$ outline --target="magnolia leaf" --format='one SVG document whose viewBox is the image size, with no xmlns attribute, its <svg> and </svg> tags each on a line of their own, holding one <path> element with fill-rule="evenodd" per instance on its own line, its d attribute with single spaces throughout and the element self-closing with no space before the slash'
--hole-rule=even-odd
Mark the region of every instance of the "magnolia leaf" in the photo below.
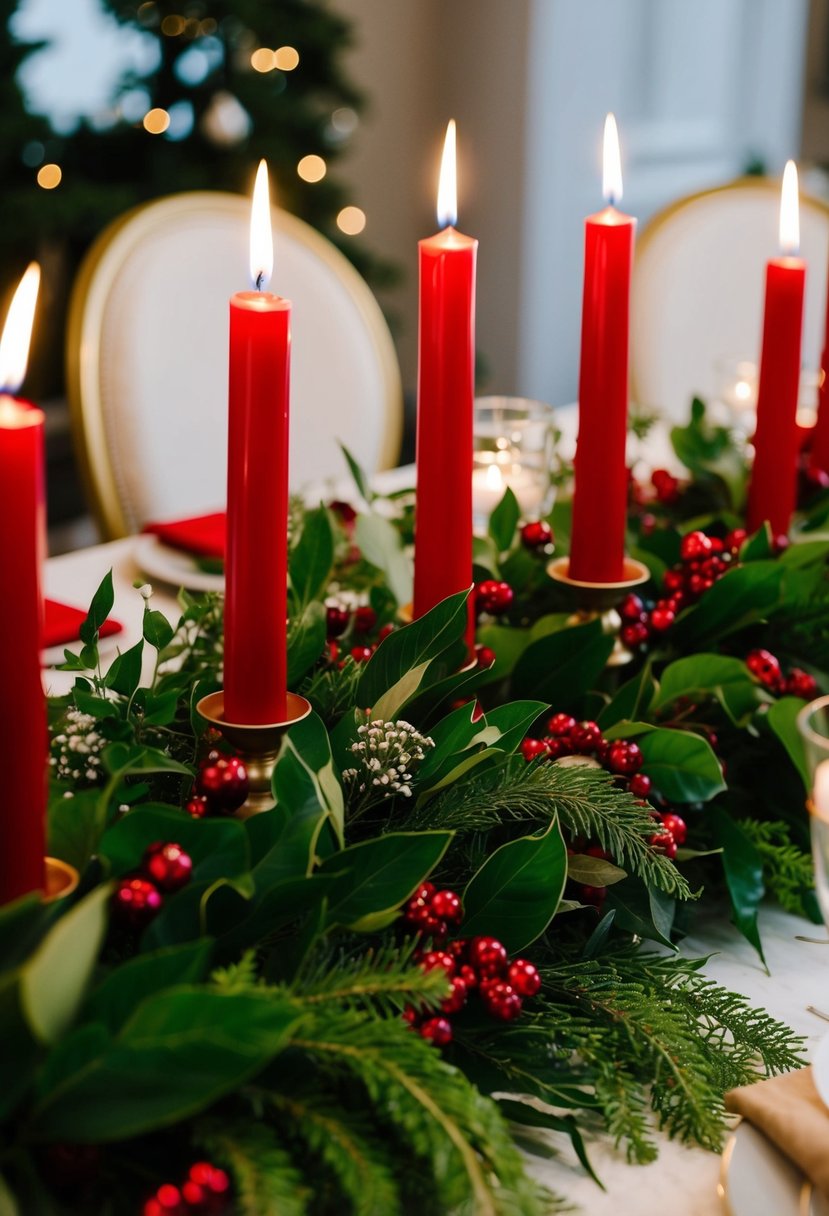
<svg viewBox="0 0 829 1216">
<path fill-rule="evenodd" d="M 765 893 L 762 857 L 753 843 L 738 824 L 722 806 L 713 807 L 712 820 L 718 842 L 722 848 L 723 866 L 735 925 L 757 952 L 762 962 L 766 966 L 758 924 L 758 910 Z"/>
<path fill-rule="evenodd" d="M 242 823 L 230 818 L 195 819 L 171 807 L 148 803 L 137 806 L 122 817 L 102 835 L 99 850 L 101 857 L 107 860 L 114 875 L 119 876 L 137 868 L 147 847 L 155 841 L 176 841 L 193 860 L 193 878 L 198 881 L 242 874 L 249 868 L 250 860 L 246 834 Z"/>
<path fill-rule="evenodd" d="M 723 655 L 701 653 L 682 658 L 668 665 L 663 671 L 658 692 L 652 706 L 655 711 L 670 705 L 681 698 L 697 700 L 706 696 L 713 696 L 718 700 L 735 724 L 747 721 L 758 704 L 757 686 L 743 660 Z"/>
<path fill-rule="evenodd" d="M 511 488 L 507 487 L 501 500 L 492 511 L 489 521 L 488 530 L 498 552 L 504 552 L 511 547 L 517 526 L 521 516 L 521 509 L 517 499 Z"/>
<path fill-rule="evenodd" d="M 143 638 L 152 646 L 161 652 L 172 640 L 174 636 L 174 630 L 167 618 L 162 612 L 145 608 L 142 626 Z"/>
<path fill-rule="evenodd" d="M 305 512 L 299 538 L 289 556 L 289 571 L 292 590 L 300 606 L 304 607 L 325 594 L 334 560 L 334 536 L 330 516 L 325 507 Z"/>
<path fill-rule="evenodd" d="M 707 740 L 691 731 L 653 727 L 646 723 L 621 721 L 606 731 L 606 738 L 635 738 L 644 756 L 644 768 L 659 791 L 670 801 L 679 802 L 707 801 L 726 788 L 719 762 Z"/>
<path fill-rule="evenodd" d="M 567 872 L 568 878 L 582 884 L 594 887 L 607 887 L 628 877 L 626 871 L 605 859 L 584 854 L 569 854 L 567 862 Z"/>
<path fill-rule="evenodd" d="M 275 799 L 296 815 L 306 806 L 319 807 L 330 822 L 337 840 L 342 846 L 344 834 L 344 802 L 342 789 L 335 773 L 329 737 L 322 721 L 314 712 L 296 723 L 285 736 L 278 762 L 274 770 L 273 785 Z"/>
<path fill-rule="evenodd" d="M 178 985 L 196 983 L 204 978 L 208 970 L 212 945 L 211 939 L 206 939 L 165 948 L 139 955 L 122 963 L 111 971 L 89 998 L 84 1012 L 87 1020 L 101 1022 L 110 1033 L 116 1033 L 130 1018 L 139 1004 L 154 992 Z"/>
<path fill-rule="evenodd" d="M 413 596 L 413 574 L 411 561 L 404 551 L 402 539 L 399 532 L 390 521 L 375 513 L 369 512 L 356 517 L 354 540 L 367 561 L 382 572 L 399 605 L 411 604 Z"/>
<path fill-rule="evenodd" d="M 807 791 L 811 788 L 811 775 L 801 735 L 797 723 L 797 718 L 805 703 L 801 698 L 785 696 L 773 703 L 769 708 L 767 719 L 769 726 L 782 744 L 803 781 L 804 786 Z"/>
<path fill-rule="evenodd" d="M 467 885 L 463 896 L 464 916 L 463 935 L 495 934 L 511 954 L 522 950 L 544 932 L 557 911 L 567 876 L 567 853 L 557 819 L 553 818 L 544 832 L 510 841 L 492 852 Z"/>
<path fill-rule="evenodd" d="M 513 695 L 544 700 L 561 711 L 576 706 L 583 695 L 595 682 L 603 671 L 614 645 L 614 637 L 603 632 L 602 623 L 598 619 L 585 624 L 557 631 L 541 638 L 528 646 L 516 663 L 511 682 Z"/>
<path fill-rule="evenodd" d="M 442 858 L 452 837 L 452 832 L 431 831 L 412 833 L 391 833 L 350 846 L 325 861 L 318 872 L 323 876 L 332 875 L 334 880 L 329 893 L 328 923 L 357 928 L 365 918 L 374 918 L 380 913 L 396 910 L 415 890 Z"/>
</svg>

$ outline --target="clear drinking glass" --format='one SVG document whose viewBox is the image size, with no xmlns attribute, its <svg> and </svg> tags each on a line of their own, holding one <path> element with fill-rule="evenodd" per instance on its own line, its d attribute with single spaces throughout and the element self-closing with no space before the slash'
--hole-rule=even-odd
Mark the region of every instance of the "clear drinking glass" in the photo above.
<svg viewBox="0 0 829 1216">
<path fill-rule="evenodd" d="M 491 512 L 500 501 L 508 486 L 516 494 L 524 519 L 535 520 L 546 514 L 553 505 L 555 442 L 554 412 L 550 405 L 536 400 L 506 396 L 478 397 L 475 402 L 473 486 L 473 515 L 476 529 L 485 529 Z"/>
<path fill-rule="evenodd" d="M 829 928 L 829 696 L 823 696 L 805 706 L 798 715 L 798 726 L 803 739 L 807 762 L 811 776 L 811 796 L 807 804 L 810 813 L 811 833 L 816 892 L 824 921 Z"/>
<path fill-rule="evenodd" d="M 724 416 L 723 421 L 739 434 L 749 439 L 753 434 L 756 423 L 756 405 L 758 386 L 758 369 L 756 363 L 748 360 L 729 357 L 719 357 L 714 360 L 716 385 L 715 400 Z M 820 370 L 802 368 L 800 378 L 797 418 L 798 425 L 804 428 L 813 426 L 816 418 L 820 377 Z"/>
</svg>

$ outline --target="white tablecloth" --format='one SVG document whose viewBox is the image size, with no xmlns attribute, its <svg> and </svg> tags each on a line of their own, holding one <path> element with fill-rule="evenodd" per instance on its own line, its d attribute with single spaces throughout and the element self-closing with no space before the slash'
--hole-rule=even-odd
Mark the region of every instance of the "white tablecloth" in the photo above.
<svg viewBox="0 0 829 1216">
<path fill-rule="evenodd" d="M 811 1049 L 829 1026 L 806 1010 L 809 1004 L 829 1012 L 829 938 L 821 945 L 798 940 L 798 935 L 826 939 L 826 932 L 771 907 L 762 912 L 761 927 L 771 975 L 767 976 L 753 951 L 728 923 L 713 921 L 710 912 L 695 934 L 682 945 L 687 956 L 713 955 L 705 970 L 711 978 L 743 994 L 808 1038 Z M 561 1149 L 560 1160 L 531 1166 L 552 1188 L 564 1193 L 593 1216 L 722 1216 L 716 1189 L 720 1158 L 702 1150 L 685 1148 L 663 1138 L 659 1160 L 646 1167 L 631 1167 L 603 1141 L 590 1145 L 591 1158 L 608 1191 L 602 1192 L 582 1173 L 564 1136 L 555 1138 Z M 107 643 L 125 648 L 140 638 L 143 600 L 132 584 L 142 574 L 132 560 L 132 540 L 122 540 L 51 559 L 46 566 L 46 594 L 85 609 L 101 578 L 112 568 L 116 599 L 114 614 L 125 626 L 125 633 Z M 174 589 L 156 586 L 152 605 L 176 619 L 177 610 Z M 73 675 L 46 669 L 43 682 L 49 691 L 62 692 L 71 686 Z"/>
</svg>

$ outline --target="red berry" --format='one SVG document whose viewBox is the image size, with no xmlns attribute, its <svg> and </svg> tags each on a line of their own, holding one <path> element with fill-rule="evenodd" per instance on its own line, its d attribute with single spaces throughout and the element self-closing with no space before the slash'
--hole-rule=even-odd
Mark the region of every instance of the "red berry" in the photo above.
<svg viewBox="0 0 829 1216">
<path fill-rule="evenodd" d="M 375 627 L 377 620 L 377 616 L 375 611 L 370 605 L 365 605 L 357 608 L 355 612 L 354 625 L 355 631 L 359 633 L 365 633 L 369 632 Z"/>
<path fill-rule="evenodd" d="M 628 594 L 621 603 L 617 610 L 623 621 L 630 623 L 634 623 L 643 620 L 644 604 L 641 598 L 634 594 Z"/>
<path fill-rule="evenodd" d="M 446 1017 L 437 1016 L 426 1019 L 418 1029 L 421 1036 L 438 1046 L 446 1046 L 452 1039 L 452 1026 Z"/>
<path fill-rule="evenodd" d="M 458 974 L 459 978 L 462 979 L 468 992 L 478 986 L 478 975 L 470 964 L 465 963 L 460 966 Z"/>
<path fill-rule="evenodd" d="M 777 658 L 768 650 L 760 648 L 752 651 L 746 656 L 746 664 L 749 670 L 765 687 L 777 691 L 782 687 L 783 681 L 781 666 Z"/>
<path fill-rule="evenodd" d="M 178 1213 L 181 1204 L 182 1198 L 181 1192 L 178 1187 L 171 1184 L 164 1184 L 158 1188 L 155 1196 L 162 1211 L 166 1213 Z"/>
<path fill-rule="evenodd" d="M 631 776 L 629 782 L 629 790 L 636 798 L 647 798 L 651 791 L 652 785 L 651 778 L 646 774 L 639 772 Z"/>
<path fill-rule="evenodd" d="M 646 512 L 641 515 L 640 522 L 640 531 L 641 535 L 646 536 L 651 535 L 655 529 L 657 524 L 657 519 L 655 515 L 649 512 Z"/>
<path fill-rule="evenodd" d="M 202 765 L 195 780 L 196 792 L 206 797 L 211 808 L 226 813 L 231 813 L 240 807 L 247 797 L 249 789 L 248 775 L 245 765 L 239 758 L 221 756 Z"/>
<path fill-rule="evenodd" d="M 685 576 L 683 571 L 676 569 L 669 569 L 665 574 L 663 581 L 663 586 L 666 592 L 672 595 L 676 592 L 684 588 Z"/>
<path fill-rule="evenodd" d="M 357 645 L 350 650 L 350 655 L 353 660 L 358 663 L 366 662 L 372 657 L 373 651 L 373 647 L 362 645 Z"/>
<path fill-rule="evenodd" d="M 680 547 L 680 554 L 683 561 L 687 562 L 708 556 L 712 550 L 711 540 L 703 531 L 693 531 L 683 536 Z"/>
<path fill-rule="evenodd" d="M 688 579 L 686 585 L 686 590 L 688 594 L 694 598 L 701 596 L 706 589 L 706 580 L 698 573 L 694 573 Z"/>
<path fill-rule="evenodd" d="M 787 534 L 779 534 L 773 538 L 772 548 L 775 553 L 778 554 L 786 550 L 791 543 Z"/>
<path fill-rule="evenodd" d="M 685 821 L 678 815 L 672 812 L 668 812 L 662 815 L 662 823 L 664 828 L 670 833 L 678 845 L 683 845 L 687 838 L 687 827 Z"/>
<path fill-rule="evenodd" d="M 700 572 L 705 578 L 709 578 L 715 581 L 726 571 L 726 565 L 720 557 L 716 556 L 712 556 L 703 562 L 701 568 Z"/>
<path fill-rule="evenodd" d="M 676 619 L 674 611 L 668 608 L 654 608 L 650 615 L 650 626 L 656 632 L 664 632 L 672 627 Z"/>
<path fill-rule="evenodd" d="M 542 520 L 526 523 L 521 530 L 521 541 L 528 549 L 538 549 L 551 543 L 553 539 L 553 533 L 549 524 Z"/>
<path fill-rule="evenodd" d="M 620 631 L 620 638 L 624 645 L 631 649 L 635 649 L 647 642 L 649 635 L 648 625 L 643 622 L 624 624 Z"/>
<path fill-rule="evenodd" d="M 114 911 L 120 919 L 135 929 L 142 929 L 156 916 L 163 906 L 163 897 L 153 882 L 138 876 L 119 880 L 112 898 Z"/>
<path fill-rule="evenodd" d="M 747 531 L 742 528 L 737 528 L 729 532 L 726 536 L 724 542 L 724 548 L 735 556 L 738 555 L 742 546 L 748 537 Z"/>
<path fill-rule="evenodd" d="M 482 1000 L 490 1015 L 499 1020 L 508 1021 L 514 1020 L 520 1013 L 522 1008 L 522 1001 L 520 996 L 510 984 L 503 982 L 496 982 L 486 985 L 481 991 Z"/>
<path fill-rule="evenodd" d="M 203 1210 L 211 1197 L 205 1187 L 191 1180 L 182 1183 L 181 1190 L 182 1198 L 185 1206 L 199 1210 Z"/>
<path fill-rule="evenodd" d="M 475 650 L 477 665 L 482 668 L 490 668 L 495 662 L 497 657 L 495 651 L 484 645 L 476 645 Z"/>
<path fill-rule="evenodd" d="M 537 968 L 528 960 L 519 957 L 511 962 L 508 969 L 508 982 L 521 997 L 530 997 L 536 995 L 540 989 L 542 982 Z"/>
<path fill-rule="evenodd" d="M 411 900 L 418 900 L 426 902 L 430 902 L 436 891 L 434 884 L 428 881 L 421 884 L 416 890 Z"/>
<path fill-rule="evenodd" d="M 338 637 L 345 632 L 349 624 L 350 614 L 348 610 L 338 605 L 329 605 L 326 609 L 326 626 L 327 638 L 332 639 Z"/>
<path fill-rule="evenodd" d="M 475 598 L 477 610 L 493 615 L 498 615 L 507 611 L 513 602 L 514 592 L 507 582 L 495 580 L 486 580 L 476 585 Z"/>
<path fill-rule="evenodd" d="M 147 875 L 163 892 L 170 893 L 178 890 L 189 882 L 192 875 L 192 860 L 177 843 L 156 842 L 148 847 L 143 858 L 142 867 Z"/>
<path fill-rule="evenodd" d="M 447 976 L 451 978 L 455 974 L 456 966 L 455 960 L 449 952 L 433 950 L 423 954 L 418 963 L 424 972 L 439 968 L 444 970 Z"/>
<path fill-rule="evenodd" d="M 200 818 L 205 816 L 208 812 L 209 808 L 208 799 L 203 795 L 193 795 L 185 805 L 185 809 L 193 818 Z"/>
<path fill-rule="evenodd" d="M 395 631 L 395 627 L 393 623 L 384 624 L 379 631 L 378 636 L 379 641 L 382 641 Z"/>
<path fill-rule="evenodd" d="M 486 976 L 490 977 L 500 975 L 504 972 L 507 962 L 507 952 L 504 946 L 495 938 L 486 936 L 477 936 L 470 941 L 469 954 L 470 963 L 480 976 Z"/>
<path fill-rule="evenodd" d="M 571 730 L 569 738 L 575 752 L 582 754 L 588 754 L 594 752 L 602 740 L 601 729 L 595 721 L 584 721 L 579 723 Z"/>
<path fill-rule="evenodd" d="M 555 760 L 573 754 L 573 747 L 568 738 L 548 736 L 542 741 L 544 742 L 549 760 Z"/>
<path fill-rule="evenodd" d="M 543 740 L 528 737 L 523 740 L 521 744 L 521 752 L 527 763 L 540 757 L 545 757 L 549 754 L 547 746 Z"/>
<path fill-rule="evenodd" d="M 818 687 L 815 679 L 812 675 L 797 667 L 792 667 L 785 682 L 785 691 L 790 695 L 809 700 L 813 699 L 818 693 Z"/>
<path fill-rule="evenodd" d="M 580 898 L 582 903 L 600 909 L 603 904 L 607 894 L 607 887 L 597 887 L 585 885 L 580 888 Z"/>
<path fill-rule="evenodd" d="M 333 500 L 328 505 L 328 509 L 338 516 L 341 522 L 346 525 L 351 524 L 355 521 L 357 513 L 355 509 L 350 503 L 339 500 Z"/>
<path fill-rule="evenodd" d="M 650 845 L 657 851 L 665 855 L 668 859 L 672 860 L 676 857 L 677 849 L 677 843 L 672 833 L 663 827 L 663 830 L 652 835 L 649 839 Z"/>
<path fill-rule="evenodd" d="M 640 748 L 635 742 L 624 740 L 617 740 L 611 743 L 608 751 L 607 762 L 610 771 L 622 775 L 631 775 L 639 771 L 644 763 L 644 757 Z"/>
<path fill-rule="evenodd" d="M 551 716 L 547 723 L 547 729 L 549 734 L 554 737 L 569 736 L 572 731 L 577 725 L 576 719 L 570 715 L 565 713 L 556 713 Z"/>
<path fill-rule="evenodd" d="M 419 1015 L 413 1007 L 409 1006 L 404 1009 L 404 1010 L 401 1016 L 404 1022 L 405 1022 L 410 1026 L 415 1026 L 417 1023 Z"/>
<path fill-rule="evenodd" d="M 455 892 L 447 889 L 436 892 L 432 900 L 431 907 L 432 913 L 441 919 L 456 923 L 462 919 L 463 915 L 461 900 Z"/>
<path fill-rule="evenodd" d="M 190 1168 L 188 1175 L 189 1180 L 200 1186 L 213 1195 L 222 1195 L 228 1192 L 230 1188 L 230 1179 L 227 1173 L 222 1169 L 214 1166 L 208 1162 L 196 1162 Z"/>
<path fill-rule="evenodd" d="M 455 976 L 451 979 L 452 991 L 449 997 L 441 1003 L 441 1009 L 446 1013 L 455 1013 L 460 1011 L 465 1006 L 467 998 L 467 986 L 464 980 L 461 976 Z"/>
</svg>

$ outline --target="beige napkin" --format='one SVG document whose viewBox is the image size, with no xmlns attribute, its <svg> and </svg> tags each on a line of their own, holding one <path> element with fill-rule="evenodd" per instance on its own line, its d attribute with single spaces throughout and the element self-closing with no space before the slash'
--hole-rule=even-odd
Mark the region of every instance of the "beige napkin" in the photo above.
<svg viewBox="0 0 829 1216">
<path fill-rule="evenodd" d="M 822 1101 L 815 1087 L 811 1067 L 799 1070 L 731 1091 L 725 1095 L 726 1109 L 743 1116 L 761 1131 L 803 1171 L 820 1191 L 829 1197 L 829 1110 Z"/>
</svg>

